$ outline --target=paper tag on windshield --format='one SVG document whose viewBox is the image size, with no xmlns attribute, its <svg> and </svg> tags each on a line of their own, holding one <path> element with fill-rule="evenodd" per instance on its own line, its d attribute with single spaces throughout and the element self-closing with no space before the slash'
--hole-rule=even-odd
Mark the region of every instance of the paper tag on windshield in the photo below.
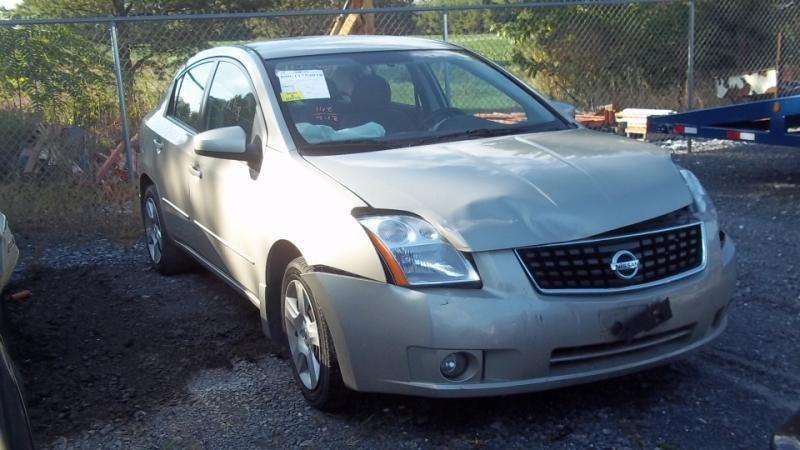
<svg viewBox="0 0 800 450">
<path fill-rule="evenodd" d="M 303 93 L 300 91 L 288 91 L 286 92 L 281 92 L 281 100 L 285 102 L 296 101 L 305 99 L 304 98 Z"/>
<path fill-rule="evenodd" d="M 330 98 L 328 87 L 324 74 L 322 70 L 297 70 L 295 71 L 280 71 L 276 73 L 279 79 L 281 90 L 281 98 L 284 102 L 308 99 L 326 99 Z"/>
</svg>

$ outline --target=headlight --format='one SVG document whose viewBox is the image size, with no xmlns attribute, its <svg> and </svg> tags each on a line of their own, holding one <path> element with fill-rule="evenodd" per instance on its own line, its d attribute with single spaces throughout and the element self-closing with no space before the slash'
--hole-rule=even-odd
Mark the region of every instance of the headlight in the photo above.
<svg viewBox="0 0 800 450">
<path fill-rule="evenodd" d="M 710 198 L 700 182 L 694 174 L 690 171 L 682 168 L 680 171 L 693 198 L 693 207 L 696 213 L 703 214 L 707 212 L 714 212 L 714 207 Z"/>
<path fill-rule="evenodd" d="M 479 281 L 479 276 L 465 256 L 440 236 L 438 232 L 428 223 L 416 217 L 399 215 L 371 216 L 357 218 L 367 231 L 370 238 L 386 264 L 396 284 L 404 286 L 425 286 Z"/>
</svg>

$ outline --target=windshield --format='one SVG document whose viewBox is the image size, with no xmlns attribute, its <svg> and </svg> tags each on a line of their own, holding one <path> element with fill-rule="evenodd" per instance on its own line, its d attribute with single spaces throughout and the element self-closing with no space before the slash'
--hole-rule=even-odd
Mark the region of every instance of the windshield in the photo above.
<svg viewBox="0 0 800 450">
<path fill-rule="evenodd" d="M 391 51 L 309 56 L 264 61 L 288 125 L 299 150 L 317 154 L 366 151 L 501 135 L 565 129 L 568 124 L 528 91 L 500 71 L 465 52 L 438 50 L 424 51 Z"/>
</svg>

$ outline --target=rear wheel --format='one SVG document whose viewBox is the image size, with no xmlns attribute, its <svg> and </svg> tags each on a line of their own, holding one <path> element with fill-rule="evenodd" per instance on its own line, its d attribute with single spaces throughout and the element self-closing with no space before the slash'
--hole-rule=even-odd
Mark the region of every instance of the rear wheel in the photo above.
<svg viewBox="0 0 800 450">
<path fill-rule="evenodd" d="M 178 273 L 186 270 L 189 265 L 188 257 L 171 238 L 164 225 L 156 187 L 152 185 L 147 187 L 142 198 L 141 210 L 144 224 L 146 244 L 152 267 L 160 273 L 166 275 Z"/>
<path fill-rule="evenodd" d="M 347 392 L 342 379 L 333 343 L 328 326 L 315 301 L 312 291 L 300 276 L 309 270 L 302 257 L 294 260 L 288 265 L 283 279 L 281 300 L 284 332 L 291 357 L 294 377 L 307 401 L 316 408 L 324 410 L 334 409 L 342 405 Z"/>
</svg>

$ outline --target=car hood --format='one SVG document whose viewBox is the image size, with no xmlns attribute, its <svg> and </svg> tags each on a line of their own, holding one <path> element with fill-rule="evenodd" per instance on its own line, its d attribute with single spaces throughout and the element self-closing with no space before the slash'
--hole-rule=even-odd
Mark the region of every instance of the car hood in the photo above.
<svg viewBox="0 0 800 450">
<path fill-rule="evenodd" d="M 405 211 L 417 214 L 429 221 L 459 249 L 467 251 L 485 251 L 567 241 L 588 237 L 646 220 L 677 210 L 691 203 L 691 196 L 677 168 L 666 153 L 653 146 L 617 136 L 581 129 L 517 135 L 371 152 L 320 156 L 306 156 L 307 160 L 358 195 L 373 208 Z"/>
</svg>

